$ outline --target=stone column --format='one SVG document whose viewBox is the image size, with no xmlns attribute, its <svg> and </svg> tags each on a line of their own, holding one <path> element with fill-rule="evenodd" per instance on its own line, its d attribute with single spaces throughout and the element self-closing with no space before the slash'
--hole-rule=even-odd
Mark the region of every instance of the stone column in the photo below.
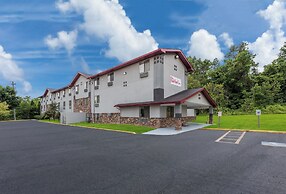
<svg viewBox="0 0 286 194">
<path fill-rule="evenodd" d="M 176 104 L 174 109 L 175 115 L 175 129 L 177 130 L 181 130 L 182 128 L 182 123 L 181 119 L 182 115 L 182 105 L 180 104 Z"/>
<path fill-rule="evenodd" d="M 213 108 L 211 105 L 209 108 L 209 124 L 213 124 Z"/>
</svg>

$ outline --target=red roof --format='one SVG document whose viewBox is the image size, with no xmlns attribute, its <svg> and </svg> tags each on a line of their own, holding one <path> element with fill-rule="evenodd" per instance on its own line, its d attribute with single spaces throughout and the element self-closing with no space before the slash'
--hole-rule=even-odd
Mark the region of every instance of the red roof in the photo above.
<svg viewBox="0 0 286 194">
<path fill-rule="evenodd" d="M 90 78 L 93 78 L 107 74 L 117 70 L 134 64 L 138 62 L 142 61 L 160 54 L 171 53 L 176 53 L 179 57 L 189 72 L 194 71 L 193 67 L 192 66 L 187 59 L 181 50 L 173 49 L 159 49 L 155 50 L 146 54 L 142 55 L 138 57 L 123 63 L 119 65 L 104 71 L 97 74 L 91 76 Z"/>
<path fill-rule="evenodd" d="M 117 107 L 122 107 L 141 106 L 158 105 L 163 104 L 181 104 L 183 103 L 192 97 L 201 92 L 203 93 L 203 94 L 209 102 L 213 107 L 217 107 L 217 105 L 213 99 L 211 97 L 208 92 L 205 88 L 198 88 L 196 89 L 188 89 L 173 95 L 162 100 L 157 101 L 139 102 L 134 103 L 130 103 L 118 104 L 114 106 Z"/>
</svg>

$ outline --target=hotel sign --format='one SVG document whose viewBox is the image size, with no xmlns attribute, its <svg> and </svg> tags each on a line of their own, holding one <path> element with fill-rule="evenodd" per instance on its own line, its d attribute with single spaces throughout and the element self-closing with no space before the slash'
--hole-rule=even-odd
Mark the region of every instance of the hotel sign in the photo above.
<svg viewBox="0 0 286 194">
<path fill-rule="evenodd" d="M 181 79 L 178 78 L 171 75 L 170 74 L 171 80 L 171 84 L 176 86 L 181 87 L 182 84 Z"/>
</svg>

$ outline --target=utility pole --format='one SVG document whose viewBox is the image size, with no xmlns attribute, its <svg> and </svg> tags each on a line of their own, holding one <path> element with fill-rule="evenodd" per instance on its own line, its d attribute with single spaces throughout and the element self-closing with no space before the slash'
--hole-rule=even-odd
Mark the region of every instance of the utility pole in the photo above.
<svg viewBox="0 0 286 194">
<path fill-rule="evenodd" d="M 15 87 L 16 83 L 13 81 L 11 83 L 14 91 L 16 94 Z M 16 111 L 14 106 L 13 109 L 14 120 L 16 120 Z"/>
</svg>

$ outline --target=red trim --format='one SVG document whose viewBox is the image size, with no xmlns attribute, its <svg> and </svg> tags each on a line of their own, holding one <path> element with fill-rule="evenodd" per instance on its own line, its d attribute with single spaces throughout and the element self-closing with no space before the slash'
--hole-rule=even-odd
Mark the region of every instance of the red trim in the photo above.
<svg viewBox="0 0 286 194">
<path fill-rule="evenodd" d="M 153 51 L 138 57 L 128 61 L 119 65 L 104 71 L 94 75 L 88 77 L 93 79 L 93 78 L 107 74 L 117 70 L 128 66 L 133 64 L 144 60 L 150 58 L 159 54 L 170 53 L 177 53 L 189 72 L 194 71 L 193 67 L 192 66 L 185 56 L 181 50 L 171 49 L 158 49 Z"/>
<path fill-rule="evenodd" d="M 199 93 L 202 92 L 212 106 L 215 108 L 217 107 L 217 105 L 213 99 L 211 97 L 205 88 L 201 88 L 201 89 L 189 96 L 179 101 L 175 101 L 159 102 L 154 102 L 138 103 L 122 104 L 115 105 L 114 107 L 124 107 L 141 106 L 156 105 L 163 104 L 181 104 L 185 102 L 187 100 Z"/>
<path fill-rule="evenodd" d="M 90 76 L 82 73 L 80 72 L 78 72 L 75 76 L 72 81 L 67 87 L 72 87 L 79 78 L 81 76 L 82 76 L 88 79 L 89 77 L 90 79 Z"/>
</svg>

